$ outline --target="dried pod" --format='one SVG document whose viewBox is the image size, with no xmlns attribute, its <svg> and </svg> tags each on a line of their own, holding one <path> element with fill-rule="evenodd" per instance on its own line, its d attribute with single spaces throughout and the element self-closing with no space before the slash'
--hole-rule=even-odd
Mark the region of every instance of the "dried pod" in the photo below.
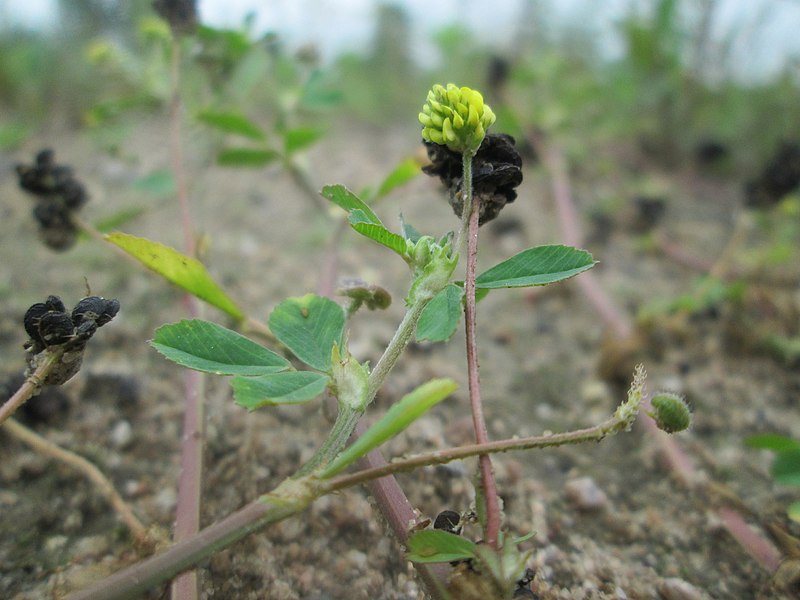
<svg viewBox="0 0 800 600">
<path fill-rule="evenodd" d="M 522 159 L 514 146 L 515 141 L 512 136 L 505 134 L 487 134 L 473 159 L 473 195 L 479 203 L 480 216 L 478 221 L 481 225 L 494 219 L 506 204 L 513 202 L 517 196 L 516 189 L 522 181 Z M 455 152 L 444 146 L 424 141 L 431 164 L 422 168 L 425 173 L 432 176 L 438 176 L 449 192 L 449 201 L 456 215 L 460 217 L 463 211 L 463 167 L 461 154 Z"/>
<path fill-rule="evenodd" d="M 45 346 L 53 346 L 63 344 L 69 341 L 74 337 L 75 329 L 73 322 L 69 315 L 63 312 L 48 312 L 43 315 L 39 321 L 39 331 L 41 339 Z"/>
<path fill-rule="evenodd" d="M 458 512 L 451 510 L 444 510 L 437 515 L 433 525 L 434 529 L 443 530 L 453 534 L 460 535 L 462 529 L 461 522 L 461 516 Z"/>
<path fill-rule="evenodd" d="M 155 0 L 152 4 L 155 11 L 164 19 L 169 23 L 170 27 L 174 34 L 191 33 L 197 28 L 197 17 L 196 0 Z"/>
<path fill-rule="evenodd" d="M 96 331 L 98 327 L 97 322 L 92 320 L 86 320 L 79 324 L 75 329 L 75 334 L 76 338 L 84 340 L 88 340 Z"/>
<path fill-rule="evenodd" d="M 363 304 L 370 310 L 386 309 L 391 305 L 392 297 L 385 288 L 356 279 L 343 281 L 340 288 L 336 292 L 337 294 L 351 298 L 352 302 L 349 311 L 352 314 Z"/>
<path fill-rule="evenodd" d="M 44 344 L 39 333 L 39 323 L 42 316 L 47 313 L 49 309 L 45 303 L 35 303 L 25 313 L 23 321 L 26 332 L 31 339 L 43 346 Z"/>
<path fill-rule="evenodd" d="M 88 296 L 80 300 L 76 305 L 72 312 L 71 318 L 76 328 L 76 337 L 83 340 L 87 340 L 96 332 L 97 328 L 106 324 L 114 318 L 120 309 L 120 304 L 118 300 L 114 299 L 107 300 L 101 297 L 95 296 Z"/>
<path fill-rule="evenodd" d="M 45 344 L 41 336 L 39 327 L 41 318 L 46 314 L 51 312 L 64 313 L 66 309 L 59 296 L 49 295 L 45 302 L 33 304 L 26 312 L 23 319 L 23 323 L 26 331 L 30 338 L 40 346 L 44 348 Z"/>
<path fill-rule="evenodd" d="M 104 311 L 105 307 L 105 302 L 103 298 L 96 296 L 89 296 L 81 299 L 76 305 L 71 313 L 72 319 L 76 327 L 81 325 L 85 320 L 96 321 Z"/>
<path fill-rule="evenodd" d="M 37 153 L 34 165 L 17 165 L 17 171 L 21 188 L 37 196 L 38 201 L 33 213 L 40 226 L 40 236 L 45 244 L 55 250 L 64 250 L 72 246 L 77 238 L 77 228 L 73 221 L 71 214 L 76 211 L 89 199 L 84 186 L 74 177 L 71 167 L 56 164 L 53 151 L 48 148 Z"/>
</svg>

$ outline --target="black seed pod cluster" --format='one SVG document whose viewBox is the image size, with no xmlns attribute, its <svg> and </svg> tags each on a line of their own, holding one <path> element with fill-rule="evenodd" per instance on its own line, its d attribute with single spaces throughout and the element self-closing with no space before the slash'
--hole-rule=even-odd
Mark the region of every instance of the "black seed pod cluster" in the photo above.
<svg viewBox="0 0 800 600">
<path fill-rule="evenodd" d="M 522 160 L 515 146 L 515 138 L 506 134 L 487 134 L 473 159 L 473 196 L 479 200 L 479 221 L 481 225 L 494 219 L 506 204 L 513 202 L 517 196 L 516 189 L 522 181 L 523 177 L 521 169 Z M 460 217 L 463 210 L 463 176 L 462 155 L 449 149 L 445 146 L 428 142 L 424 142 L 431 164 L 422 168 L 425 173 L 432 176 L 438 176 L 449 191 L 449 201 L 456 215 Z"/>
<path fill-rule="evenodd" d="M 152 5 L 157 14 L 169 23 L 170 27 L 174 34 L 191 33 L 197 28 L 197 17 L 196 0 L 153 0 Z"/>
<path fill-rule="evenodd" d="M 27 347 L 32 354 L 37 354 L 46 348 L 73 342 L 78 344 L 83 343 L 93 335 L 97 328 L 111 321 L 118 312 L 121 304 L 115 299 L 107 300 L 97 296 L 91 296 L 81 299 L 70 314 L 59 297 L 50 295 L 45 302 L 33 304 L 27 311 L 24 317 L 24 327 L 30 338 Z"/>
<path fill-rule="evenodd" d="M 77 373 L 81 366 L 83 354 L 87 343 L 97 329 L 111 321 L 119 311 L 120 305 L 116 299 L 107 300 L 97 296 L 91 296 L 81 299 L 70 313 L 58 296 L 50 295 L 44 302 L 34 304 L 26 311 L 23 321 L 25 329 L 30 338 L 25 347 L 29 355 L 27 376 L 34 373 L 46 354 L 42 352 L 49 348 L 61 346 L 64 351 L 58 364 L 41 383 L 48 385 L 59 385 L 64 383 Z"/>
<path fill-rule="evenodd" d="M 71 167 L 56 164 L 53 151 L 48 148 L 39 152 L 36 156 L 34 165 L 19 164 L 16 168 L 20 187 L 37 197 L 37 204 L 32 213 L 39 224 L 41 238 L 46 245 L 55 250 L 66 250 L 74 244 L 77 236 L 77 229 L 71 217 L 72 213 L 77 212 L 88 199 L 84 186 L 74 177 Z"/>
<path fill-rule="evenodd" d="M 748 182 L 745 187 L 745 205 L 752 208 L 768 208 L 778 203 L 783 197 L 797 189 L 800 184 L 800 145 L 796 142 L 783 142 L 757 179 Z"/>
</svg>

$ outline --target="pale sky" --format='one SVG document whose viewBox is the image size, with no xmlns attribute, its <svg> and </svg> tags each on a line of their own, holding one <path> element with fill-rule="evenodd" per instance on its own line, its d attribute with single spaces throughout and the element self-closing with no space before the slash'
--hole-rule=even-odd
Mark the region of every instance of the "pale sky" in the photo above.
<svg viewBox="0 0 800 600">
<path fill-rule="evenodd" d="M 312 42 L 319 46 L 324 56 L 330 57 L 342 51 L 363 49 L 371 38 L 373 19 L 379 0 L 197 0 L 202 20 L 214 26 L 238 27 L 248 12 L 256 13 L 256 31 L 276 31 L 293 47 Z M 652 6 L 655 0 L 394 0 L 408 11 L 416 28 L 415 46 L 422 55 L 428 48 L 430 33 L 456 20 L 478 31 L 486 32 L 487 39 L 502 42 L 505 38 L 500 32 L 512 25 L 523 2 L 538 2 L 548 7 L 559 22 L 591 25 L 604 41 L 602 45 L 610 54 L 620 47 L 615 35 L 615 22 L 632 6 Z M 735 62 L 743 74 L 763 75 L 783 65 L 789 55 L 800 61 L 800 0 L 720 0 L 716 21 L 719 38 L 733 38 Z M 0 23 L 17 23 L 29 26 L 45 24 L 52 18 L 55 0 L 0 0 Z"/>
</svg>

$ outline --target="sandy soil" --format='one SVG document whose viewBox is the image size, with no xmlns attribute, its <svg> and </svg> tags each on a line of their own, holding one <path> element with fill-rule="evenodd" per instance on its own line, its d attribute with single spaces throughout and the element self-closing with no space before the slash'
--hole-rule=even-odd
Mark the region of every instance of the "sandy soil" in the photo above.
<svg viewBox="0 0 800 600">
<path fill-rule="evenodd" d="M 94 293 L 121 300 L 121 315 L 92 339 L 81 374 L 63 388 L 68 401 L 33 425 L 40 434 L 93 460 L 108 474 L 144 521 L 169 528 L 173 521 L 181 428 L 182 372 L 146 345 L 156 326 L 185 315 L 179 292 L 97 242 L 85 241 L 58 255 L 38 243 L 29 200 L 17 189 L 12 167 L 46 145 L 55 148 L 58 160 L 72 165 L 93 196 L 81 216 L 95 222 L 125 207 L 146 205 L 149 211 L 123 229 L 179 247 L 178 212 L 173 201 L 153 198 L 131 188 L 131 181 L 170 164 L 162 122 L 139 127 L 117 157 L 108 157 L 86 135 L 63 131 L 39 137 L 14 154 L 0 155 L 0 235 L 2 240 L 0 341 L 9 375 L 24 369 L 22 315 L 29 305 L 55 293 L 70 303 L 84 295 L 86 276 Z M 533 551 L 534 589 L 541 599 L 722 599 L 781 598 L 766 573 L 725 532 L 707 494 L 686 491 L 660 464 L 654 443 L 639 429 L 597 445 L 502 456 L 495 461 L 509 532 L 537 534 L 525 545 Z M 769 476 L 770 455 L 744 448 L 743 437 L 762 431 L 800 436 L 797 408 L 800 374 L 751 343 L 754 328 L 777 328 L 799 307 L 796 292 L 762 287 L 750 289 L 745 300 L 689 317 L 657 320 L 649 329 L 638 355 L 649 372 L 649 389 L 668 388 L 685 393 L 694 410 L 695 426 L 679 440 L 706 476 L 731 487 L 762 520 L 773 520 L 797 534 L 783 512 L 797 492 L 774 485 Z M 583 427 L 603 419 L 623 396 L 623 390 L 599 376 L 596 366 L 604 350 L 604 325 L 571 283 L 538 292 L 495 291 L 479 306 L 482 380 L 493 438 Z M 200 570 L 203 599 L 415 599 L 421 593 L 412 571 L 363 489 L 317 501 L 308 512 L 253 536 L 210 559 Z M 213 148 L 201 133 L 190 132 L 188 161 L 196 226 L 211 240 L 205 262 L 234 298 L 255 317 L 265 319 L 278 300 L 315 290 L 331 228 L 277 167 L 255 172 L 212 167 Z M 124 529 L 89 484 L 69 469 L 37 455 L 0 430 L 0 597 L 21 600 L 58 597 L 137 559 Z M 208 425 L 203 520 L 208 525 L 279 483 L 308 457 L 330 422 L 318 404 L 247 413 L 233 404 L 226 381 L 207 378 Z M 620 212 L 606 241 L 589 247 L 601 262 L 596 273 L 621 307 L 631 315 L 643 305 L 688 292 L 696 275 L 657 253 L 647 252 Z M 662 227 L 684 248 L 711 259 L 724 247 L 741 200 L 739 183 L 685 170 L 669 177 L 668 210 Z M 419 149 L 416 131 L 386 134 L 342 127 L 308 155 L 316 184 L 343 183 L 354 189 L 378 183 L 396 162 Z M 385 314 L 358 313 L 351 326 L 352 353 L 375 361 L 399 320 L 408 279 L 402 261 L 352 234 L 345 236 L 339 273 L 385 286 L 395 297 Z M 481 264 L 486 266 L 532 245 L 559 241 L 545 172 L 528 166 L 518 200 L 482 236 Z M 415 345 L 390 378 L 370 414 L 378 414 L 402 394 L 432 376 L 451 376 L 464 383 L 463 335 L 459 332 L 448 345 Z M 473 463 L 460 463 L 401 476 L 401 483 L 423 515 L 470 508 Z M 467 442 L 470 431 L 465 387 L 385 449 L 389 456 Z M 422 176 L 376 207 L 384 221 L 393 225 L 399 213 L 424 232 L 441 233 L 457 224 L 435 181 Z M 576 173 L 577 200 L 586 214 L 614 192 L 633 166 L 622 157 L 607 172 L 588 167 Z M 229 325 L 225 317 L 209 307 L 206 318 Z"/>
</svg>

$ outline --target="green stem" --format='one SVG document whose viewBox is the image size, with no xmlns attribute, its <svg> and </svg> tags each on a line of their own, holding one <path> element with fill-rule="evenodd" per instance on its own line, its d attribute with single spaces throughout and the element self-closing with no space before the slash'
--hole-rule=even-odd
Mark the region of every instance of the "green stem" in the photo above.
<svg viewBox="0 0 800 600">
<path fill-rule="evenodd" d="M 389 344 L 383 354 L 370 373 L 368 381 L 367 405 L 372 401 L 409 342 L 416 328 L 417 323 L 423 311 L 431 299 L 425 299 L 416 302 L 408 309 Z"/>
<path fill-rule="evenodd" d="M 414 470 L 421 467 L 437 465 L 478 456 L 500 453 L 576 444 L 587 442 L 598 442 L 611 435 L 629 429 L 631 424 L 629 420 L 616 415 L 599 424 L 588 428 L 561 433 L 503 440 L 456 447 L 396 460 L 382 466 L 336 477 L 322 484 L 326 492 L 337 491 L 389 475 L 393 475 Z"/>
<path fill-rule="evenodd" d="M 354 409 L 344 402 L 339 402 L 339 411 L 335 422 L 325 441 L 314 454 L 311 459 L 304 464 L 292 478 L 298 478 L 308 475 L 337 456 L 340 451 L 346 444 L 355 429 L 358 422 L 363 414 L 362 410 Z"/>
</svg>

